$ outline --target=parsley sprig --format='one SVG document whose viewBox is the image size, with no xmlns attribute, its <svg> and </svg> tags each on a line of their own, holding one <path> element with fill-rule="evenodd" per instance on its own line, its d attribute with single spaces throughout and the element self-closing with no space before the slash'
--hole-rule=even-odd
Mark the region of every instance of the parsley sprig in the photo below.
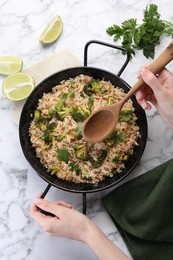
<svg viewBox="0 0 173 260">
<path fill-rule="evenodd" d="M 121 45 L 128 50 L 131 55 L 131 57 L 136 55 L 136 50 L 143 50 L 143 55 L 147 58 L 154 58 L 155 54 L 155 47 L 160 43 L 160 39 L 162 35 L 170 36 L 173 37 L 173 24 L 167 21 L 160 19 L 160 15 L 158 12 L 158 6 L 154 4 L 149 4 L 144 11 L 144 16 L 141 24 L 137 24 L 137 19 L 131 18 L 123 22 L 121 26 L 117 25 L 114 25 L 106 29 L 106 31 L 111 37 L 112 35 L 115 42 L 121 39 Z"/>
</svg>

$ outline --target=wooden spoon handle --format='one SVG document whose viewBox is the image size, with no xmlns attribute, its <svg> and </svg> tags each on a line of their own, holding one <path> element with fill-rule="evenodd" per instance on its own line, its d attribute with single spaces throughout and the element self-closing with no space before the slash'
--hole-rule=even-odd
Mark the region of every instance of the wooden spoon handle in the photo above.
<svg viewBox="0 0 173 260">
<path fill-rule="evenodd" d="M 153 61 L 147 68 L 152 72 L 155 74 L 159 73 L 173 58 L 173 40 L 160 55 L 154 60 Z M 130 90 L 126 95 L 122 101 L 122 104 L 124 104 L 131 96 L 133 94 L 141 87 L 143 86 L 144 82 L 142 79 L 139 79 Z"/>
</svg>

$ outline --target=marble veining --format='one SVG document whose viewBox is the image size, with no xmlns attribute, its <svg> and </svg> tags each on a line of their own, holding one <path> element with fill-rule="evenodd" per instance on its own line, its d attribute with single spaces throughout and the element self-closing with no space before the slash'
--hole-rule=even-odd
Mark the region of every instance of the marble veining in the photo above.
<svg viewBox="0 0 173 260">
<path fill-rule="evenodd" d="M 171 0 L 164 1 L 158 0 L 154 1 L 150 0 L 139 1 L 135 0 L 94 0 L 79 0 L 43 0 L 0 0 L 0 56 L 9 55 L 14 55 L 22 57 L 24 70 L 43 59 L 64 49 L 69 49 L 83 64 L 83 50 L 86 42 L 93 39 L 105 41 L 114 44 L 113 40 L 106 32 L 106 28 L 115 24 L 120 24 L 126 19 L 134 17 L 141 21 L 144 9 L 147 4 L 154 3 L 158 5 L 162 18 L 173 22 L 173 4 Z M 0 199 L 0 260 L 7 260 L 53 260 L 57 259 L 62 260 L 90 259 L 95 260 L 96 258 L 89 248 L 83 243 L 63 238 L 49 237 L 40 228 L 29 216 L 30 205 L 37 194 L 45 189 L 46 184 L 33 170 L 25 159 L 20 146 L 18 132 L 18 126 L 14 123 L 12 115 L 13 105 L 0 91 L 0 120 L 1 124 L 0 131 Z M 130 175 L 121 182 L 117 186 L 172 158 L 173 152 L 172 144 L 173 132 L 165 125 L 155 109 L 147 112 L 148 127 L 148 139 L 145 151 L 139 163 Z M 87 195 L 87 215 L 104 231 L 106 235 L 126 253 L 130 255 L 119 233 L 101 203 L 101 198 L 115 187 L 105 191 Z M 88 60 L 89 65 L 107 69 L 115 73 L 121 68 L 124 58 L 121 53 L 111 49 L 99 46 L 90 46 Z M 63 33 L 57 42 L 47 47 L 43 47 L 38 40 L 41 32 L 47 22 L 56 14 L 61 15 L 64 25 Z M 127 67 L 121 77 L 131 86 L 136 80 L 139 67 L 148 62 L 139 51 Z M 64 199 L 82 212 L 82 195 L 69 193 L 52 187 L 47 196 L 50 200 Z M 172 39 L 164 37 L 155 51 L 159 53 Z M 169 64 L 169 69 L 173 70 L 173 64 Z M 1 85 L 4 77 L 0 75 Z"/>
</svg>

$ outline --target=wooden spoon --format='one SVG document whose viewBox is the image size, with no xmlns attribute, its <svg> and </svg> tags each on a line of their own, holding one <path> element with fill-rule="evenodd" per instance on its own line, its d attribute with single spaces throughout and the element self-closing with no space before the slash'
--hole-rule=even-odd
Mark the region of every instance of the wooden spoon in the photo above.
<svg viewBox="0 0 173 260">
<path fill-rule="evenodd" d="M 108 137 L 114 130 L 118 122 L 120 112 L 125 102 L 140 88 L 144 85 L 144 81 L 141 79 L 139 79 L 122 100 L 115 104 L 107 106 L 102 107 L 97 110 L 90 115 L 84 123 L 83 127 L 82 132 L 83 137 L 86 141 L 94 143 L 102 141 Z M 155 74 L 159 73 L 173 58 L 173 40 L 162 53 L 148 66 L 148 69 Z"/>
</svg>

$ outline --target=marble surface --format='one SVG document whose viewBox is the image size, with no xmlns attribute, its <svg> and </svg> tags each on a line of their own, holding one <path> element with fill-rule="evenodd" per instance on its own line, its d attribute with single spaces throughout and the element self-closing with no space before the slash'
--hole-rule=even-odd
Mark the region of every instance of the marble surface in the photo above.
<svg viewBox="0 0 173 260">
<path fill-rule="evenodd" d="M 66 48 L 78 59 L 83 63 L 83 49 L 86 42 L 92 39 L 95 39 L 113 43 L 113 39 L 105 33 L 106 28 L 114 24 L 119 24 L 126 19 L 133 17 L 140 19 L 142 18 L 143 10 L 147 4 L 154 3 L 158 5 L 162 18 L 172 21 L 173 2 L 170 0 L 163 1 L 159 0 L 154 1 L 148 0 L 141 1 L 131 0 L 124 0 L 120 1 L 116 0 L 86 0 L 70 0 L 0 0 L 0 56 L 7 55 L 16 55 L 22 57 L 24 64 L 23 68 L 25 69 L 46 58 Z M 14 123 L 12 115 L 13 109 L 13 104 L 3 96 L 0 90 L 0 188 L 0 260 L 34 260 L 38 259 L 47 260 L 53 260 L 57 259 L 64 260 L 88 259 L 95 260 L 96 258 L 89 248 L 83 243 L 62 238 L 50 237 L 43 232 L 38 225 L 30 218 L 29 213 L 30 206 L 33 200 L 39 192 L 44 190 L 46 183 L 34 172 L 25 159 L 20 146 L 18 134 L 18 126 Z M 146 148 L 139 164 L 133 171 L 122 183 L 131 179 L 158 165 L 172 157 L 173 149 L 171 142 L 173 135 L 172 131 L 165 125 L 155 109 L 153 109 L 147 113 L 148 124 L 149 128 Z M 130 255 L 120 235 L 102 205 L 101 199 L 109 190 L 102 192 L 87 195 L 87 215 L 105 232 L 108 237 L 126 253 Z M 91 47 L 89 64 L 98 67 L 108 69 L 113 72 L 117 73 L 124 59 L 120 54 L 114 52 L 110 49 L 99 47 L 95 48 Z M 64 29 L 62 34 L 58 41 L 50 46 L 44 47 L 39 43 L 38 39 L 41 32 L 46 23 L 56 14 L 61 15 L 64 25 Z M 63 199 L 73 204 L 75 208 L 82 210 L 82 199 L 80 194 L 73 194 L 62 191 L 52 187 L 46 198 L 52 200 Z M 139 67 L 147 62 L 139 51 L 121 76 L 131 85 L 135 82 Z M 172 39 L 163 37 L 156 51 L 159 53 Z M 4 77 L 0 75 L 0 83 L 2 83 Z M 168 67 L 173 70 L 172 63 Z"/>
</svg>

